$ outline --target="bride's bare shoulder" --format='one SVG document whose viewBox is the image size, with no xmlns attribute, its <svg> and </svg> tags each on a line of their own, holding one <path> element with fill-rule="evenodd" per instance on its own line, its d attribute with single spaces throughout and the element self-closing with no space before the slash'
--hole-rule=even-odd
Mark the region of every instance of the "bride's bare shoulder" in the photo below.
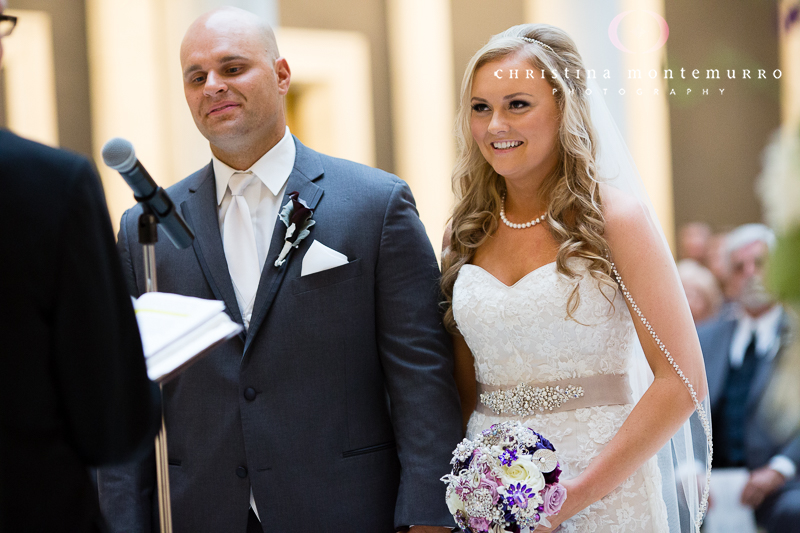
<svg viewBox="0 0 800 533">
<path fill-rule="evenodd" d="M 647 206 L 631 194 L 605 184 L 600 184 L 605 224 L 604 236 L 611 247 L 621 253 L 626 249 L 646 249 L 657 244 L 659 240 L 655 224 L 650 218 Z"/>
<path fill-rule="evenodd" d="M 646 210 L 645 206 L 634 196 L 615 187 L 602 183 L 599 185 L 603 208 L 603 213 L 607 223 L 618 223 L 635 222 L 640 219 L 644 219 Z"/>
<path fill-rule="evenodd" d="M 600 184 L 600 190 L 602 201 L 602 207 L 607 233 L 628 232 L 648 224 L 647 208 L 639 199 L 628 193 L 606 184 Z"/>
</svg>

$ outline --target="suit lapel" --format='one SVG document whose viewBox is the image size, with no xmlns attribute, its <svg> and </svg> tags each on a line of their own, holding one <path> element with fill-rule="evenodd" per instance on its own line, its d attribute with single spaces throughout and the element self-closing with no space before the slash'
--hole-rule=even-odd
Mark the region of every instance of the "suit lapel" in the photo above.
<svg viewBox="0 0 800 533">
<path fill-rule="evenodd" d="M 218 221 L 215 180 L 212 165 L 210 164 L 200 172 L 196 183 L 189 187 L 191 195 L 180 205 L 183 215 L 195 234 L 193 247 L 206 279 L 215 297 L 225 303 L 227 312 L 236 323 L 243 324 L 243 322 L 226 262 Z M 245 341 L 243 332 L 240 336 Z"/>
<path fill-rule="evenodd" d="M 720 325 L 721 330 L 718 336 L 714 337 L 715 342 L 709 348 L 714 351 L 703 355 L 708 359 L 707 370 L 707 378 L 709 385 L 709 397 L 712 406 L 716 406 L 717 402 L 723 394 L 730 366 L 730 357 L 729 353 L 730 345 L 735 330 L 736 320 L 729 320 Z"/>
<path fill-rule="evenodd" d="M 267 257 L 263 267 L 254 305 L 254 310 L 247 336 L 243 357 L 247 355 L 248 351 L 257 332 L 269 312 L 288 269 L 292 262 L 297 251 L 293 249 L 289 254 L 285 263 L 279 267 L 275 267 L 274 263 L 282 248 L 287 227 L 277 218 Z M 295 191 L 299 192 L 300 199 L 306 202 L 311 209 L 315 209 L 323 194 L 323 189 L 313 182 L 323 174 L 323 169 L 317 154 L 303 145 L 294 137 L 296 148 L 295 165 L 287 181 L 285 192 L 281 205 L 281 209 L 289 200 L 288 194 Z M 306 239 L 313 239 L 314 230 L 312 226 L 311 233 Z"/>
</svg>

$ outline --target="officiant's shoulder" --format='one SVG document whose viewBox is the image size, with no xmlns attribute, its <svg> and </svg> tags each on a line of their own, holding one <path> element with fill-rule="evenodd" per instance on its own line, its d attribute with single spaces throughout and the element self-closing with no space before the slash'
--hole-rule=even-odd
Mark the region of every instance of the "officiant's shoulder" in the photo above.
<svg viewBox="0 0 800 533">
<path fill-rule="evenodd" d="M 7 130 L 0 130 L 0 154 L 5 170 L 14 166 L 20 166 L 27 170 L 25 177 L 26 181 L 39 180 L 45 182 L 50 192 L 55 192 L 52 187 L 57 187 L 64 191 L 69 190 L 77 179 L 81 179 L 90 172 L 94 174 L 91 162 L 83 156 L 66 150 L 54 148 L 16 135 Z"/>
</svg>

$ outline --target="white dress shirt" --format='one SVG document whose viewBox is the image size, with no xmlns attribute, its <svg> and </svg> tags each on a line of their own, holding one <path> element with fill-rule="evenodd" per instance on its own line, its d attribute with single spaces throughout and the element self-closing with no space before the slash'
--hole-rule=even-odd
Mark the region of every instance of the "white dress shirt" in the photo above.
<svg viewBox="0 0 800 533">
<path fill-rule="evenodd" d="M 292 136 L 287 125 L 283 138 L 246 171 L 253 173 L 258 179 L 252 181 L 243 194 L 250 210 L 260 268 L 263 270 L 279 212 L 282 207 L 281 203 L 285 192 L 286 183 L 294 165 L 296 149 Z M 218 219 L 221 235 L 224 235 L 224 219 L 232 200 L 232 195 L 228 185 L 231 177 L 234 173 L 242 170 L 233 169 L 212 155 L 212 163 L 215 175 L 218 209 Z M 247 302 L 242 301 L 238 291 L 236 291 L 237 300 L 246 328 L 248 328 L 252 313 L 252 301 L 246 309 Z"/>
<path fill-rule="evenodd" d="M 758 318 L 753 318 L 742 310 L 740 310 L 731 343 L 729 355 L 731 368 L 739 368 L 743 363 L 745 353 L 753 335 L 756 334 L 756 357 L 760 359 L 765 358 L 770 359 L 774 358 L 780 347 L 780 333 L 782 310 L 782 306 L 777 305 Z M 789 457 L 782 455 L 776 455 L 770 460 L 768 467 L 778 472 L 788 480 L 793 478 L 796 473 L 796 465 Z"/>
<path fill-rule="evenodd" d="M 293 138 L 287 125 L 283 138 L 271 149 L 247 170 L 258 177 L 248 185 L 243 194 L 251 214 L 259 264 L 262 271 L 268 259 L 269 248 L 283 199 L 288 178 L 294 166 L 296 149 Z M 221 235 L 224 235 L 224 219 L 232 200 L 231 190 L 228 185 L 232 175 L 239 170 L 230 167 L 212 155 L 212 163 L 215 177 L 218 208 L 218 219 Z M 241 300 L 239 293 L 235 291 L 245 328 L 249 328 L 253 310 L 251 301 L 248 308 L 243 308 L 247 304 Z M 258 518 L 258 513 L 251 488 L 250 505 Z"/>
<path fill-rule="evenodd" d="M 760 358 L 764 357 L 773 358 L 778 351 L 780 338 L 780 324 L 782 313 L 782 308 L 779 304 L 774 307 L 758 318 L 753 318 L 742 310 L 740 310 L 731 343 L 729 355 L 731 368 L 738 368 L 742 365 L 747 348 L 751 341 L 754 332 L 756 336 L 756 356 Z"/>
</svg>

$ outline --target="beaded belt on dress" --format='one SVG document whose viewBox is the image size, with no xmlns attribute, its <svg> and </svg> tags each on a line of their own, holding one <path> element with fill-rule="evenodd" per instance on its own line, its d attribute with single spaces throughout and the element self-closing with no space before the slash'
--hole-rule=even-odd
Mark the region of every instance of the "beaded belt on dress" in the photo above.
<svg viewBox="0 0 800 533">
<path fill-rule="evenodd" d="M 574 378 L 557 381 L 533 383 L 521 383 L 513 387 L 491 386 L 478 382 L 479 403 L 476 410 L 486 415 L 503 416 L 529 416 L 537 412 L 552 413 L 603 405 L 623 405 L 633 403 L 631 388 L 626 374 L 602 374 L 593 376 Z"/>
</svg>

